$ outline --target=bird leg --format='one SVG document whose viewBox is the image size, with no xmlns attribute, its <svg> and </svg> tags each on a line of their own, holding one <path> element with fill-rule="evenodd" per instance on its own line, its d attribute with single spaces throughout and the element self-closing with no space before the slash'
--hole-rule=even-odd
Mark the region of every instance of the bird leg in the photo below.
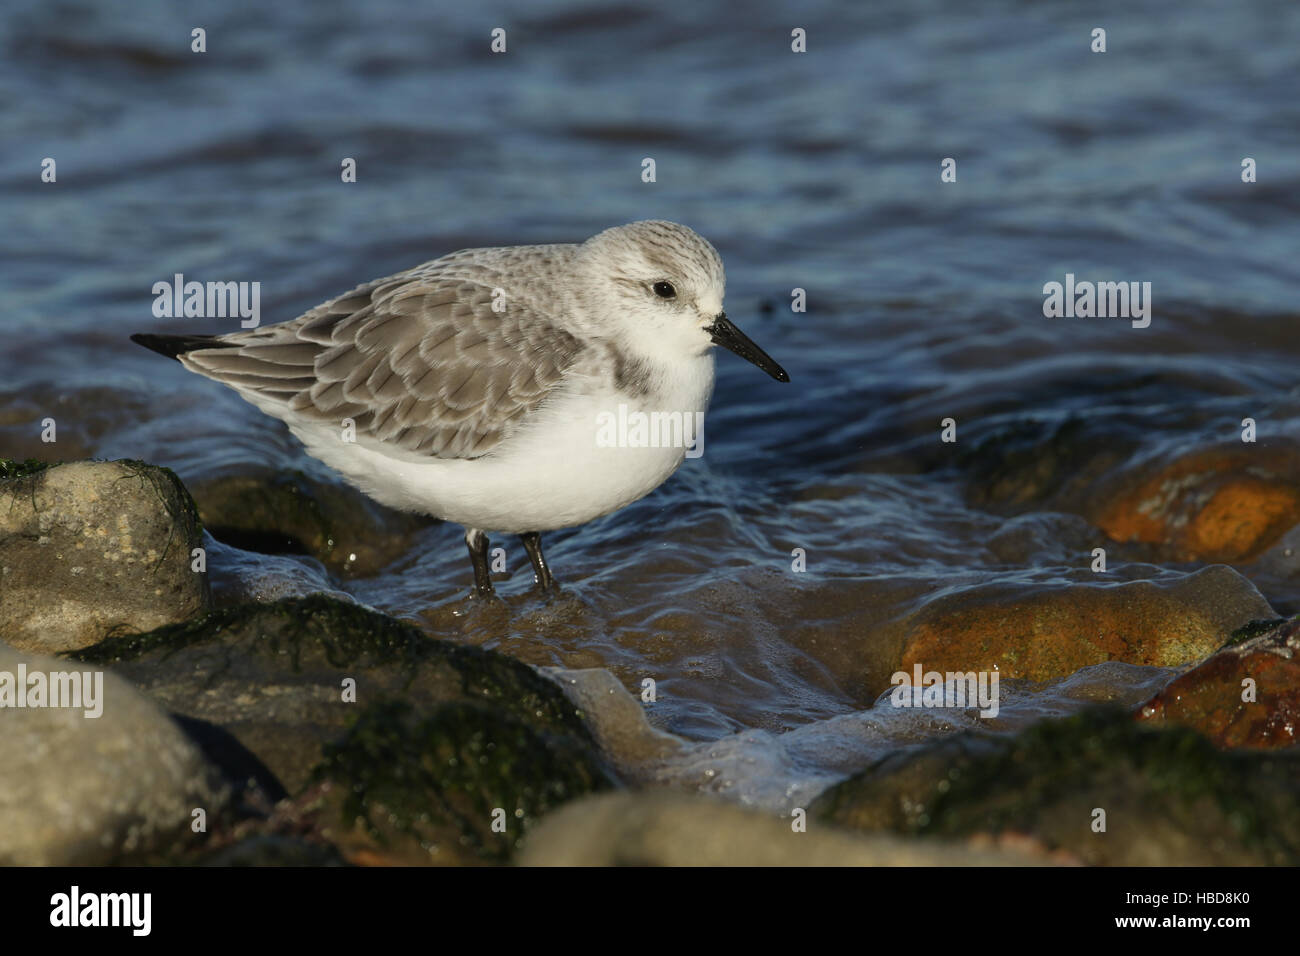
<svg viewBox="0 0 1300 956">
<path fill-rule="evenodd" d="M 536 584 L 544 590 L 550 590 L 554 585 L 554 580 L 542 550 L 540 532 L 529 532 L 519 536 L 534 570 Z"/>
<path fill-rule="evenodd" d="M 490 578 L 488 557 L 489 541 L 486 535 L 479 529 L 466 528 L 465 539 L 473 566 L 475 582 L 475 592 L 477 596 L 483 597 L 490 596 L 495 592 Z"/>
</svg>

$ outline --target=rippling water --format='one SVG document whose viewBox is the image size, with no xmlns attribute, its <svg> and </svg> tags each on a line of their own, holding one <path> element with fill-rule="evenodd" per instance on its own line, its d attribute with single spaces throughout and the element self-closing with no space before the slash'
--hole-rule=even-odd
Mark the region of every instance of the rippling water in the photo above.
<svg viewBox="0 0 1300 956">
<path fill-rule="evenodd" d="M 722 353 L 705 454 L 643 501 L 586 527 L 550 535 L 548 553 L 566 592 L 549 603 L 528 595 L 523 553 L 513 554 L 504 610 L 467 605 L 468 567 L 458 529 L 436 525 L 382 574 L 332 582 L 365 603 L 423 622 L 434 634 L 497 648 L 543 667 L 608 669 L 627 690 L 658 681 L 650 723 L 690 743 L 665 778 L 745 788 L 752 799 L 778 803 L 864 753 L 951 729 L 869 707 L 888 680 L 875 666 L 880 628 L 938 594 L 993 581 L 1080 582 L 1068 515 L 1006 516 L 971 506 L 970 476 L 937 441 L 940 419 L 957 419 L 961 444 L 1008 429 L 1082 422 L 1090 437 L 1134 457 L 1227 441 L 1245 415 L 1267 423 L 1261 441 L 1300 435 L 1300 345 L 1295 316 L 1300 164 L 1300 6 L 1293 4 L 883 4 L 723 5 L 515 3 L 473 5 L 222 2 L 183 12 L 163 3 L 13 2 L 0 15 L 0 282 L 5 302 L 0 360 L 0 454 L 52 456 L 38 438 L 43 417 L 58 421 L 57 457 L 136 457 L 171 466 L 189 482 L 275 463 L 334 481 L 282 428 L 227 391 L 129 343 L 134 330 L 218 331 L 209 320 L 155 320 L 151 285 L 169 277 L 261 281 L 263 322 L 280 322 L 355 284 L 465 246 L 579 240 L 610 225 L 647 217 L 682 220 L 713 240 L 727 264 L 729 314 L 791 372 L 789 387 Z M 1153 322 L 1144 330 L 1117 319 L 1044 319 L 1041 287 L 1066 276 L 1152 282 Z M 1073 691 L 1058 686 L 1017 691 L 1008 722 L 1069 707 Z M 1154 671 L 1113 667 L 1090 677 L 1119 699 L 1141 699 Z M 1256 580 L 1278 610 L 1300 610 L 1300 578 Z M 1158 578 L 1187 570 L 1121 560 L 1118 578 Z M 488 55 L 489 32 L 507 28 L 508 54 Z M 1108 54 L 1088 52 L 1092 27 L 1108 29 Z M 1241 157 L 1258 160 L 1259 183 L 1240 183 Z M 358 159 L 359 182 L 339 183 L 343 156 Z M 208 54 L 188 51 L 192 27 L 207 29 Z M 790 53 L 791 28 L 808 30 L 808 54 Z M 957 158 L 958 183 L 941 184 L 939 161 Z M 37 178 L 45 156 L 58 160 L 56 185 Z M 657 159 L 657 183 L 640 182 L 642 157 Z M 807 290 L 807 313 L 790 311 L 792 288 Z M 794 548 L 807 551 L 807 573 L 791 572 Z"/>
</svg>

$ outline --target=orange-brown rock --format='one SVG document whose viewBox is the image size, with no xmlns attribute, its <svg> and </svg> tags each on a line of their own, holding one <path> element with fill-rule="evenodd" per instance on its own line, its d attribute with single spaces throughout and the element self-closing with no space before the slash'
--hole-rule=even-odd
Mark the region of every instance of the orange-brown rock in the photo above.
<svg viewBox="0 0 1300 956">
<path fill-rule="evenodd" d="M 900 670 L 910 671 L 918 662 L 925 671 L 999 670 L 1001 677 L 1043 680 L 1063 677 L 1083 667 L 1112 660 L 1141 665 L 1177 666 L 1200 660 L 1224 645 L 1233 631 L 1254 620 L 1277 616 L 1247 578 L 1220 564 L 1167 583 L 1137 582 L 1059 587 L 1018 584 L 990 585 L 939 597 L 895 625 L 892 637 L 901 648 Z"/>
<path fill-rule="evenodd" d="M 1300 452 L 1288 446 L 1243 445 L 1239 448 L 1218 448 L 1195 452 L 1154 468 L 1120 493 L 1108 495 L 1090 518 L 1113 539 L 1164 545 L 1176 559 L 1226 562 L 1249 561 L 1276 541 L 1287 529 L 1300 522 Z"/>
<path fill-rule="evenodd" d="M 1137 711 L 1138 720 L 1174 723 L 1195 728 L 1221 747 L 1281 748 L 1300 744 L 1300 618 L 1295 618 L 1241 643 L 1227 647 L 1177 679 Z"/>
</svg>

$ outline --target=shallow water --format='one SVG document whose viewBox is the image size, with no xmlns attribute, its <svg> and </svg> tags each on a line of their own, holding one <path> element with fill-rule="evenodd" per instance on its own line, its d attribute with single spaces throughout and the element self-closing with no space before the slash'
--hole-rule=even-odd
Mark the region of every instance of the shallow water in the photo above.
<svg viewBox="0 0 1300 956">
<path fill-rule="evenodd" d="M 656 680 L 650 724 L 687 742 L 657 775 L 779 805 L 887 749 L 970 721 L 868 708 L 888 683 L 875 642 L 884 626 L 937 595 L 995 581 L 1085 582 L 1094 533 L 1074 515 L 999 515 L 970 505 L 971 474 L 937 437 L 941 418 L 957 419 L 960 450 L 1004 429 L 1083 421 L 1089 438 L 1131 460 L 1234 441 L 1243 416 L 1260 421 L 1261 445 L 1300 438 L 1300 344 L 1295 317 L 1300 160 L 1300 7 L 1285 3 L 1207 6 L 992 3 L 973 8 L 935 3 L 751 5 L 743 18 L 714 9 L 628 4 L 488 4 L 470 10 L 390 3 L 207 3 L 186 14 L 160 2 L 131 3 L 129 17 L 104 4 L 14 2 L 0 16 L 0 188 L 4 350 L 0 350 L 0 456 L 136 458 L 171 466 L 188 482 L 274 464 L 335 481 L 276 423 L 221 388 L 129 343 L 132 331 L 231 331 L 208 320 L 155 320 L 151 285 L 178 272 L 199 280 L 261 281 L 263 322 L 283 321 L 354 284 L 465 246 L 579 240 L 612 224 L 652 217 L 684 221 L 715 242 L 728 267 L 728 314 L 790 371 L 787 387 L 722 353 L 704 453 L 643 501 L 585 527 L 548 536 L 548 555 L 565 591 L 549 601 L 530 594 L 525 555 L 511 540 L 503 607 L 467 605 L 469 570 L 458 528 L 435 525 L 382 574 L 327 583 L 444 636 L 497 649 L 543 667 L 607 669 L 631 693 Z M 1065 277 L 1152 282 L 1154 318 L 1145 330 L 1118 319 L 1044 319 L 1042 285 Z M 1078 703 L 1060 684 L 1015 692 L 1007 728 Z M 1278 611 L 1300 611 L 1300 575 L 1245 569 Z M 1166 579 L 1191 569 L 1115 549 L 1113 580 Z M 1119 667 L 1095 677 L 1112 697 L 1134 703 L 1150 690 L 1153 669 Z M 508 28 L 508 54 L 486 55 L 492 27 Z M 1087 52 L 1095 25 L 1109 29 L 1109 54 Z M 808 30 L 809 54 L 789 53 L 791 26 Z M 359 183 L 339 183 L 341 157 L 358 158 Z M 958 158 L 958 184 L 939 183 L 939 160 Z M 192 26 L 208 29 L 208 54 L 188 51 Z M 1240 183 L 1241 157 L 1258 160 L 1260 182 Z M 57 158 L 58 184 L 38 182 L 44 156 Z M 641 157 L 656 158 L 658 182 L 640 182 Z M 54 447 L 38 439 L 44 417 L 59 424 Z M 807 289 L 808 312 L 789 310 L 792 288 Z M 807 572 L 791 571 L 793 549 L 805 549 Z M 245 557 L 246 577 L 275 573 Z"/>
</svg>

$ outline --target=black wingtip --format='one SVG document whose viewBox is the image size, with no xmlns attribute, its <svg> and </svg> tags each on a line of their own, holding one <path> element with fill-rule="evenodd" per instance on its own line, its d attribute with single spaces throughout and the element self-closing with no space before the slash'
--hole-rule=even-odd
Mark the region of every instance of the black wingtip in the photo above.
<svg viewBox="0 0 1300 956">
<path fill-rule="evenodd" d="M 196 349 L 222 347 L 216 336 L 196 335 L 165 335 L 137 333 L 130 336 L 132 341 L 162 355 L 179 360 L 179 356 Z"/>
</svg>

